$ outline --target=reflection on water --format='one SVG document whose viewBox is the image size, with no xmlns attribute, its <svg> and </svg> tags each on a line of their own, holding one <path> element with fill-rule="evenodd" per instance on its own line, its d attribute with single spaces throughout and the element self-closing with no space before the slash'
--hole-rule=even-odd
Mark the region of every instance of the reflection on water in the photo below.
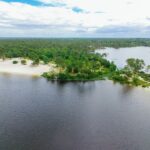
<svg viewBox="0 0 150 150">
<path fill-rule="evenodd" d="M 117 84 L 113 84 L 111 81 L 81 82 L 72 83 L 72 82 L 67 83 L 49 82 L 41 78 L 34 78 L 19 76 L 5 76 L 1 75 L 0 78 L 0 150 L 127 150 L 150 150 L 150 141 L 149 143 L 150 135 L 150 118 L 149 120 L 150 112 L 150 92 L 139 88 L 131 88 Z"/>
<path fill-rule="evenodd" d="M 59 92 L 62 92 L 66 90 L 66 87 L 68 92 L 70 89 L 71 87 L 71 89 L 74 88 L 74 90 L 75 90 L 80 94 L 90 93 L 89 94 L 95 89 L 95 82 L 74 82 L 72 85 L 72 82 L 67 82 L 69 83 L 65 82 L 57 82 L 57 81 L 53 84 L 56 84 L 58 89 L 58 93 L 60 89 L 61 91 Z"/>
<path fill-rule="evenodd" d="M 94 51 L 97 53 L 101 53 L 101 54 L 105 53 L 107 54 L 107 58 L 112 61 L 114 61 L 117 65 L 117 66 L 122 68 L 126 64 L 126 60 L 129 58 L 136 58 L 143 59 L 147 65 L 150 65 L 150 47 L 133 47 L 129 48 L 121 48 L 117 49 L 113 48 L 108 48 Z"/>
</svg>

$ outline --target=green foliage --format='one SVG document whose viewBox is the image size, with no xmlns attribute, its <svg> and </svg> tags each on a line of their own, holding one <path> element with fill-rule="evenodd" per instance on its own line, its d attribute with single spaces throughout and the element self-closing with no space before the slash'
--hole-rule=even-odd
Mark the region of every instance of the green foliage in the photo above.
<svg viewBox="0 0 150 150">
<path fill-rule="evenodd" d="M 33 59 L 32 65 L 34 66 L 39 65 L 40 61 L 39 59 L 35 59 L 34 61 Z"/>
<path fill-rule="evenodd" d="M 149 72 L 150 70 L 150 66 L 149 64 L 146 68 L 147 72 Z"/>
<path fill-rule="evenodd" d="M 82 58 L 84 52 L 88 51 L 91 52 L 96 49 L 106 47 L 112 47 L 116 48 L 125 47 L 144 46 L 150 46 L 150 39 L 1 39 L 0 42 L 0 57 L 12 58 L 13 57 L 27 57 L 33 60 L 37 56 L 42 60 L 47 62 L 48 60 L 53 59 L 59 56 L 62 56 L 66 58 L 68 57 L 70 52 L 73 51 L 80 52 Z M 66 52 L 64 55 L 64 51 Z"/>
<path fill-rule="evenodd" d="M 11 63 L 15 64 L 18 64 L 18 61 L 15 60 Z"/>
<path fill-rule="evenodd" d="M 143 68 L 144 70 L 145 65 L 144 61 L 142 59 L 138 59 L 130 58 L 128 59 L 127 60 L 127 64 L 126 69 L 127 69 L 132 72 L 136 72 L 134 73 L 141 71 Z"/>
<path fill-rule="evenodd" d="M 49 60 L 48 56 L 43 55 L 40 57 L 41 61 L 42 59 L 44 63 L 47 64 L 49 63 L 50 59 Z"/>
<path fill-rule="evenodd" d="M 24 65 L 28 64 L 27 63 L 27 61 L 23 59 L 22 61 L 21 59 L 21 64 Z"/>
</svg>

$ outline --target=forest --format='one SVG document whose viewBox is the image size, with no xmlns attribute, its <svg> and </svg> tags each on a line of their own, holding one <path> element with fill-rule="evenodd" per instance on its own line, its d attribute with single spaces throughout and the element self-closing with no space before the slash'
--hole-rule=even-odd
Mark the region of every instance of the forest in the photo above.
<svg viewBox="0 0 150 150">
<path fill-rule="evenodd" d="M 99 54 L 95 54 L 94 50 L 99 48 L 110 47 L 118 48 L 123 47 L 148 46 L 150 46 L 150 39 L 90 39 L 31 39 L 33 38 L 27 39 L 0 39 L 0 58 L 4 60 L 6 58 L 13 58 L 20 57 L 29 59 L 33 60 L 33 63 L 38 65 L 41 60 L 46 64 L 50 62 L 54 62 L 60 70 L 57 72 L 47 72 L 43 73 L 43 77 L 44 77 L 50 80 L 69 81 L 77 81 L 98 80 L 102 80 L 109 79 L 119 83 L 146 87 L 150 86 L 150 74 L 146 73 L 143 69 L 149 69 L 150 67 L 145 65 L 144 61 L 142 60 L 130 58 L 127 60 L 127 64 L 123 69 L 118 69 L 114 62 L 111 62 L 106 59 L 105 55 Z"/>
</svg>

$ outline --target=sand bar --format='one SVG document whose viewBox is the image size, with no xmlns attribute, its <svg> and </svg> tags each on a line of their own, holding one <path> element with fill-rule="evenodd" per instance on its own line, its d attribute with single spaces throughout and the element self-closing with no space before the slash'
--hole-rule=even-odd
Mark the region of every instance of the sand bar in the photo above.
<svg viewBox="0 0 150 150">
<path fill-rule="evenodd" d="M 33 66 L 32 63 L 32 61 L 31 60 L 27 60 L 26 59 L 27 63 L 26 65 L 22 65 L 21 62 L 22 59 L 20 58 L 11 58 L 13 59 L 8 59 L 4 60 L 0 59 L 0 73 L 4 73 L 17 74 L 28 75 L 35 76 L 39 76 L 43 74 L 44 72 L 53 71 L 54 69 L 55 64 L 54 66 L 54 64 L 51 64 L 45 65 L 41 63 L 37 66 Z M 15 60 L 19 62 L 17 64 L 13 64 L 14 59 Z"/>
</svg>

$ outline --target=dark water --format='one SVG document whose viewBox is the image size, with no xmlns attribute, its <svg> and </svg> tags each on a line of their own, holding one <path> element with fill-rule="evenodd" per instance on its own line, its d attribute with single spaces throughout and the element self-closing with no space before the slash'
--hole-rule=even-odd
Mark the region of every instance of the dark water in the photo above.
<svg viewBox="0 0 150 150">
<path fill-rule="evenodd" d="M 115 62 L 116 65 L 117 63 L 117 66 L 121 68 L 125 66 L 123 65 L 126 65 L 126 60 L 129 58 L 136 58 L 143 59 L 145 61 L 146 65 L 150 65 L 150 47 L 133 47 L 129 48 L 121 48 L 117 49 L 113 48 L 108 48 L 99 50 L 99 49 L 95 51 L 98 53 L 106 53 L 107 55 L 107 59 L 108 59 Z"/>
<path fill-rule="evenodd" d="M 131 88 L 117 84 L 115 85 L 108 81 L 102 81 L 83 83 L 69 83 L 63 84 L 48 82 L 44 79 L 40 78 L 36 78 L 16 76 L 7 76 L 1 75 L 0 78 L 0 150 L 150 150 L 150 90 L 146 90 L 138 88 Z"/>
</svg>

